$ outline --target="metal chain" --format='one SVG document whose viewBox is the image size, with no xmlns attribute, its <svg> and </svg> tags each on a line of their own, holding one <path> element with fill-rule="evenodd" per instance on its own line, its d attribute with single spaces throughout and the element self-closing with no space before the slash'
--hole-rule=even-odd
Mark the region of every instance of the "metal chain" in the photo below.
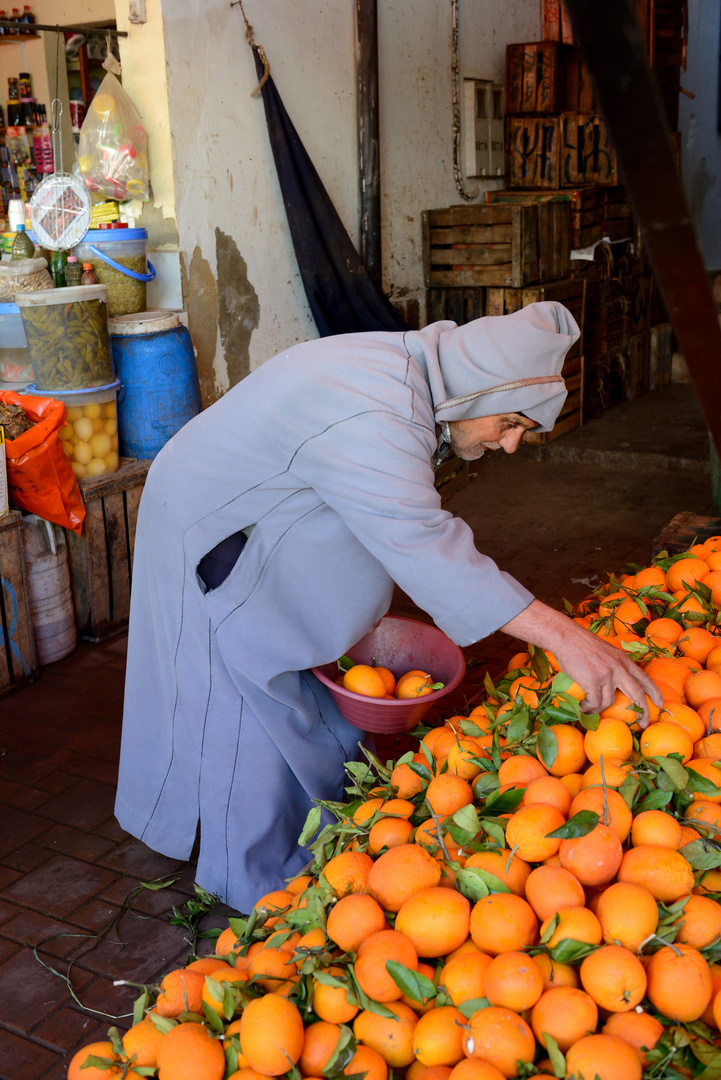
<svg viewBox="0 0 721 1080">
<path fill-rule="evenodd" d="M 458 56 L 459 0 L 451 0 L 452 16 L 452 85 L 453 107 L 453 170 L 456 186 L 462 198 L 467 201 L 471 201 L 477 197 L 480 191 L 479 186 L 472 190 L 466 190 L 460 166 L 461 132 L 460 91 L 460 80 Z"/>
</svg>

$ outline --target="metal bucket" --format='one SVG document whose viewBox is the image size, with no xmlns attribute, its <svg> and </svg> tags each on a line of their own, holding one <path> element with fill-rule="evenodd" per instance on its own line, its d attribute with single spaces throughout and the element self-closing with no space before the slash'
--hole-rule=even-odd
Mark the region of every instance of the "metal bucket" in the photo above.
<svg viewBox="0 0 721 1080">
<path fill-rule="evenodd" d="M 25 514 L 23 518 L 23 547 L 30 614 L 38 664 L 47 665 L 67 656 L 76 647 L 77 639 L 67 548 L 63 529 L 33 514 Z"/>
</svg>

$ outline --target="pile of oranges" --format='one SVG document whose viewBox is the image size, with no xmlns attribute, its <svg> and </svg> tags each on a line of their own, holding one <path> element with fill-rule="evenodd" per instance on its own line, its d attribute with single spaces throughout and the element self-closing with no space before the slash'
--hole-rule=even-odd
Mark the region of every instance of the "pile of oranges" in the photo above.
<svg viewBox="0 0 721 1080">
<path fill-rule="evenodd" d="M 443 687 L 444 683 L 436 682 L 428 672 L 415 669 L 406 672 L 397 679 L 387 667 L 361 664 L 352 664 L 338 680 L 343 688 L 359 695 L 379 699 L 413 699 L 428 695 Z"/>
<path fill-rule="evenodd" d="M 310 871 L 258 900 L 249 918 L 232 919 L 215 944 L 215 952 L 166 975 L 157 994 L 143 993 L 130 1031 L 81 1049 L 70 1064 L 68 1080 L 110 1080 L 156 1074 L 160 1080 L 255 1080 L 286 1075 L 293 1080 L 334 1080 L 359 1074 L 369 1080 L 491 1080 L 546 1074 L 583 1080 L 656 1080 L 721 1076 L 721 596 L 715 575 L 721 573 L 721 538 L 715 538 L 674 560 L 661 556 L 650 567 L 613 579 L 573 614 L 640 662 L 663 692 L 664 708 L 651 707 L 651 725 L 641 732 L 636 710 L 622 694 L 600 717 L 580 712 L 584 692 L 559 670 L 554 657 L 532 648 L 518 655 L 468 716 L 451 716 L 442 726 L 419 730 L 419 749 L 386 766 L 369 754 L 367 772 L 349 766 L 348 802 L 336 808 L 337 823 L 320 828 L 320 809 L 312 812 L 300 838 L 315 856 Z"/>
</svg>

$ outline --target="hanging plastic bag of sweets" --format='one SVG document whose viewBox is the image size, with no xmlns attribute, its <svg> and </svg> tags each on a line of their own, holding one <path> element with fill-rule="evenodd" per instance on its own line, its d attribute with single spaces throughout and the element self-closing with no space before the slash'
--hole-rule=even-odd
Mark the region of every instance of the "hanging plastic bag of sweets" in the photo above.
<svg viewBox="0 0 721 1080">
<path fill-rule="evenodd" d="M 114 74 L 108 72 L 91 102 L 80 132 L 78 154 L 78 165 L 81 177 L 89 191 L 121 202 L 131 199 L 145 199 L 149 196 L 146 133 L 139 114 L 132 101 Z"/>
</svg>

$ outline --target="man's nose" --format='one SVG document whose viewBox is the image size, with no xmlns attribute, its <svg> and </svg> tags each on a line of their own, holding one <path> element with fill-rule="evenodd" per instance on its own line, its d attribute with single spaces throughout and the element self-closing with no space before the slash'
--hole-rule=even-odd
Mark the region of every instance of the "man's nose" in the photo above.
<svg viewBox="0 0 721 1080">
<path fill-rule="evenodd" d="M 504 433 L 499 441 L 502 448 L 508 454 L 513 454 L 517 450 L 524 433 L 524 429 L 520 428 L 515 428 Z"/>
</svg>

